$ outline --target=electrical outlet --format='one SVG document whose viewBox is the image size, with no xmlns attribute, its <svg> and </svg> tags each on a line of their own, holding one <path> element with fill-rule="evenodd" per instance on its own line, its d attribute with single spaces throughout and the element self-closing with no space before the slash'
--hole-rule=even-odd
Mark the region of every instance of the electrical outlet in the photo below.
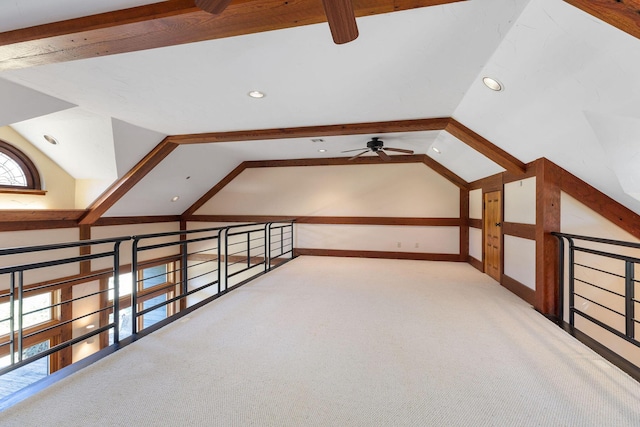
<svg viewBox="0 0 640 427">
<path fill-rule="evenodd" d="M 419 248 L 419 243 L 416 242 L 415 244 L 415 248 Z"/>
<path fill-rule="evenodd" d="M 401 248 L 401 242 L 397 242 L 397 247 L 400 248 Z"/>
</svg>

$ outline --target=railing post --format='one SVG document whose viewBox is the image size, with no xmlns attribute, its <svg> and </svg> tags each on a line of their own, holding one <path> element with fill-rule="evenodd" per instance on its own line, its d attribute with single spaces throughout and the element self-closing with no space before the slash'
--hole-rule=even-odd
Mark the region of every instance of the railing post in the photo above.
<svg viewBox="0 0 640 427">
<path fill-rule="evenodd" d="M 247 268 L 250 268 L 251 266 L 251 260 L 250 262 L 251 254 L 250 248 L 251 240 L 251 231 L 248 231 L 247 234 Z"/>
<path fill-rule="evenodd" d="M 226 227 L 224 233 L 224 242 L 225 246 L 224 257 L 224 263 L 225 269 L 224 267 L 225 274 L 224 272 L 225 283 L 224 290 L 226 291 L 228 288 L 228 259 L 229 255 L 228 242 L 228 235 L 229 227 Z"/>
<path fill-rule="evenodd" d="M 132 279 L 131 306 L 131 310 L 132 326 L 131 325 L 132 335 L 135 335 L 137 332 L 137 294 L 138 285 L 137 287 L 138 267 L 138 257 L 137 255 L 138 239 L 134 237 L 134 241 L 132 245 L 132 265 L 131 269 Z"/>
<path fill-rule="evenodd" d="M 187 268 L 188 256 L 188 250 L 187 243 L 181 243 L 181 268 L 181 294 L 186 295 L 188 291 L 188 272 Z"/>
<path fill-rule="evenodd" d="M 634 339 L 634 320 L 635 316 L 634 297 L 634 287 L 635 289 L 634 274 L 635 264 L 630 261 L 625 261 L 625 306 L 626 336 L 629 338 Z"/>
<path fill-rule="evenodd" d="M 574 293 L 575 289 L 575 282 L 574 278 L 575 274 L 575 268 L 574 264 L 575 258 L 574 243 L 572 239 L 568 237 L 569 245 L 569 309 L 569 323 L 572 328 L 575 326 L 575 297 Z"/>
<path fill-rule="evenodd" d="M 221 244 L 222 240 L 222 229 L 218 230 L 218 235 L 217 240 L 218 238 L 217 247 L 217 264 L 218 280 L 217 293 L 219 294 L 221 291 L 222 269 L 222 248 Z"/>
<path fill-rule="evenodd" d="M 271 250 L 270 249 L 270 243 L 271 227 L 272 223 L 268 222 L 265 226 L 264 232 L 265 234 L 265 266 L 264 271 L 267 272 L 270 268 L 271 266 L 270 255 Z"/>
<path fill-rule="evenodd" d="M 114 345 L 119 343 L 120 315 L 120 304 L 119 281 L 119 252 L 120 242 L 115 242 L 114 247 L 113 259 L 114 265 L 113 271 L 114 271 L 113 281 L 114 285 L 114 301 L 113 305 L 114 323 Z M 133 324 L 135 322 L 132 320 Z"/>
<path fill-rule="evenodd" d="M 560 236 L 556 236 L 558 240 L 559 244 L 558 253 L 558 282 L 559 280 L 558 289 L 558 322 L 561 327 L 564 320 L 564 289 L 565 285 L 564 268 L 564 238 Z"/>
<path fill-rule="evenodd" d="M 10 323 L 10 355 L 11 365 L 15 364 L 15 272 L 10 272 L 10 293 L 9 297 Z"/>
<path fill-rule="evenodd" d="M 18 317 L 17 315 L 18 323 L 18 350 L 17 348 L 18 356 L 18 362 L 22 361 L 23 353 L 23 301 L 24 297 L 23 278 L 23 273 L 24 273 L 21 269 L 18 273 Z"/>
</svg>

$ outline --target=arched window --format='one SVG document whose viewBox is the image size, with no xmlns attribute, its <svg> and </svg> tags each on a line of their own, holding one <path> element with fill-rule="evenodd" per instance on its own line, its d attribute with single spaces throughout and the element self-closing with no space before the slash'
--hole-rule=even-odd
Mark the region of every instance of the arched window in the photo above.
<svg viewBox="0 0 640 427">
<path fill-rule="evenodd" d="M 0 192 L 3 189 L 23 189 L 41 190 L 41 185 L 40 177 L 34 164 L 22 151 L 0 139 Z"/>
</svg>

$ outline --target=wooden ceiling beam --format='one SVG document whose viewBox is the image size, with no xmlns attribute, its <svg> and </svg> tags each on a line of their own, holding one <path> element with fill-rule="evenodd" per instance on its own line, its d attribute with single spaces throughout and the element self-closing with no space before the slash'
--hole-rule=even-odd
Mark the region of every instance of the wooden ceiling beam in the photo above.
<svg viewBox="0 0 640 427">
<path fill-rule="evenodd" d="M 137 164 L 126 174 L 109 187 L 100 197 L 89 206 L 86 213 L 82 216 L 78 222 L 81 225 L 88 225 L 93 224 L 110 208 L 150 172 L 178 146 L 165 138 Z"/>
<path fill-rule="evenodd" d="M 522 162 L 475 132 L 455 120 L 452 117 L 444 130 L 502 167 L 513 174 L 524 174 L 526 171 L 526 165 Z"/>
<path fill-rule="evenodd" d="M 636 0 L 564 0 L 568 3 L 597 18 L 637 38 L 640 38 L 640 1 Z"/>
<path fill-rule="evenodd" d="M 449 123 L 450 118 L 430 118 L 426 119 L 405 120 L 334 125 L 299 127 L 293 128 L 279 128 L 243 131 L 219 132 L 195 134 L 175 135 L 169 137 L 170 141 L 177 144 L 190 144 L 245 141 L 299 138 L 307 138 L 328 136 L 372 134 L 441 130 Z"/>
<path fill-rule="evenodd" d="M 269 31 L 326 22 L 326 17 L 320 0 L 236 0 L 219 15 L 212 15 L 197 8 L 192 0 L 170 0 L 157 3 L 22 29 L 0 33 L 0 70 L 15 69 L 143 50 Z M 463 0 L 353 0 L 355 14 L 359 17 L 422 7 L 446 4 Z M 327 28 L 327 37 L 331 36 Z"/>
</svg>

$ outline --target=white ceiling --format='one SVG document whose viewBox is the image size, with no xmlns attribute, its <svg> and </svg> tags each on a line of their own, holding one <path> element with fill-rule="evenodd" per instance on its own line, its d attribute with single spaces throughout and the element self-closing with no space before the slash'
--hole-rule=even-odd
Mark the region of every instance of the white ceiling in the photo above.
<svg viewBox="0 0 640 427">
<path fill-rule="evenodd" d="M 89 179 L 120 176 L 168 134 L 176 134 L 349 123 L 451 116 L 526 163 L 545 156 L 639 213 L 640 203 L 625 193 L 615 169 L 623 158 L 605 147 L 615 124 L 624 117 L 640 119 L 640 41 L 559 0 L 475 0 L 357 19 L 361 37 L 341 47 L 332 43 L 327 24 L 322 24 L 145 51 L 0 72 L 0 90 L 19 84 L 24 105 L 32 106 L 31 114 L 12 116 L 6 97 L 0 100 L 0 123 L 9 123 L 76 178 Z M 179 214 L 243 160 L 348 156 L 342 151 L 363 146 L 371 135 L 351 137 L 324 138 L 328 152 L 318 153 L 318 144 L 305 139 L 242 142 L 181 146 L 113 207 L 106 215 Z M 387 136 L 385 144 L 426 153 L 469 182 L 503 170 L 444 131 Z M 146 1 L 20 1 L 0 0 L 0 15 L 15 28 L 152 2 Z M 628 120 L 616 146 L 639 146 L 640 120 Z M 492 75 L 505 85 L 504 92 L 492 92 L 480 83 L 484 75 Z M 55 132 L 65 136 L 59 147 L 47 147 L 41 135 Z M 640 180 L 625 180 L 625 191 L 640 194 Z M 266 92 L 266 97 L 257 101 L 246 94 L 255 89 Z M 429 150 L 434 143 L 443 151 L 440 156 Z M 43 93 L 52 105 L 43 109 Z M 177 203 L 168 202 L 175 194 L 181 197 Z M 72 151 L 54 150 L 68 146 Z"/>
</svg>

